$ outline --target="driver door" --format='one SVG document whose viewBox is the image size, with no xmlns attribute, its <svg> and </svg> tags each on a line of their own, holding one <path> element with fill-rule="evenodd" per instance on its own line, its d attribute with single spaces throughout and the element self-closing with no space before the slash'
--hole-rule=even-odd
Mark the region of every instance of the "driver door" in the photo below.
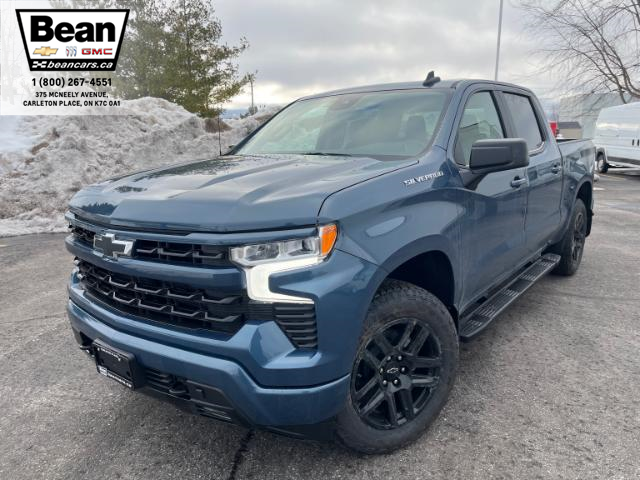
<svg viewBox="0 0 640 480">
<path fill-rule="evenodd" d="M 476 141 L 484 139 L 498 139 L 508 137 L 493 90 L 473 92 L 467 99 L 459 120 L 454 147 L 454 157 L 461 173 L 464 211 L 461 232 L 461 245 L 464 276 L 463 304 L 473 301 L 510 274 L 526 255 L 524 230 L 525 226 L 527 188 L 526 169 L 521 168 L 489 173 L 480 177 L 471 176 L 468 168 L 472 146 Z"/>
</svg>

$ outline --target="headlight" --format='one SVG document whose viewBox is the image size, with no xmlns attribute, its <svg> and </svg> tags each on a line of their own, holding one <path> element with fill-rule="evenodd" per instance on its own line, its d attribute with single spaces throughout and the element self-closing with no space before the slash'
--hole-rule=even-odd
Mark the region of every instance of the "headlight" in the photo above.
<svg viewBox="0 0 640 480">
<path fill-rule="evenodd" d="M 231 260 L 242 267 L 246 273 L 248 294 L 251 299 L 270 302 L 313 303 L 310 299 L 275 293 L 269 290 L 269 276 L 274 273 L 311 266 L 320 263 L 332 252 L 337 236 L 337 226 L 333 224 L 318 227 L 318 235 L 308 238 L 274 242 L 232 248 L 230 252 Z"/>
<path fill-rule="evenodd" d="M 325 258 L 332 251 L 337 235 L 337 227 L 334 223 L 326 226 L 319 227 L 317 236 L 300 239 L 291 240 L 244 246 L 231 249 L 231 260 L 236 263 L 246 267 L 252 267 L 267 263 L 280 262 L 286 262 L 292 260 L 298 260 L 303 258 L 321 260 Z"/>
</svg>

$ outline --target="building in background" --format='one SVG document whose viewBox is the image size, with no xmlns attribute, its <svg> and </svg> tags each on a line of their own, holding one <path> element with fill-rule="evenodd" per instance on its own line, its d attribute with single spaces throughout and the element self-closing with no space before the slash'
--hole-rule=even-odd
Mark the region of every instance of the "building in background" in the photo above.
<svg viewBox="0 0 640 480">
<path fill-rule="evenodd" d="M 583 138 L 593 138 L 595 131 L 595 125 L 599 112 L 603 108 L 619 105 L 623 103 L 618 93 L 608 92 L 610 93 L 594 93 L 574 95 L 561 98 L 558 104 L 558 116 L 557 120 L 561 123 L 566 122 L 577 122 L 582 126 L 581 133 Z M 581 138 L 579 137 L 569 137 L 560 126 L 560 130 L 565 138 Z"/>
</svg>

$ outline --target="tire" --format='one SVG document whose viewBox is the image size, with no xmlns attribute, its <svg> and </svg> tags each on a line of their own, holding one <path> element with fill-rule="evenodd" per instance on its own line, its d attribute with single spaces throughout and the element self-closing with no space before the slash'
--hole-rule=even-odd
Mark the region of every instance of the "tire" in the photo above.
<svg viewBox="0 0 640 480">
<path fill-rule="evenodd" d="M 561 260 L 553 272 L 554 274 L 568 276 L 575 274 L 580 265 L 584 249 L 588 220 L 586 207 L 581 199 L 576 199 L 573 210 L 570 223 L 561 242 L 551 250 L 561 256 Z"/>
<path fill-rule="evenodd" d="M 596 163 L 596 169 L 598 173 L 606 174 L 609 168 L 609 166 L 607 162 L 606 161 L 604 154 L 600 153 L 597 158 Z"/>
<path fill-rule="evenodd" d="M 349 448 L 367 454 L 391 452 L 417 439 L 437 416 L 448 399 L 455 378 L 459 354 L 458 336 L 452 317 L 445 307 L 434 295 L 412 284 L 395 280 L 386 280 L 372 301 L 352 370 L 350 392 L 344 409 L 337 417 L 336 431 L 339 441 Z"/>
</svg>

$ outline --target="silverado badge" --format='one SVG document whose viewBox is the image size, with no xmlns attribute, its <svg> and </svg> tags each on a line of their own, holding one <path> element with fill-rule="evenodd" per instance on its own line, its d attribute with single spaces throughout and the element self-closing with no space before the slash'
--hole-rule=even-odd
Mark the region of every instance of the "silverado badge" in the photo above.
<svg viewBox="0 0 640 480">
<path fill-rule="evenodd" d="M 409 186 L 413 185 L 437 178 L 443 176 L 444 174 L 440 169 L 439 171 L 411 178 L 403 181 L 405 186 Z"/>
</svg>

